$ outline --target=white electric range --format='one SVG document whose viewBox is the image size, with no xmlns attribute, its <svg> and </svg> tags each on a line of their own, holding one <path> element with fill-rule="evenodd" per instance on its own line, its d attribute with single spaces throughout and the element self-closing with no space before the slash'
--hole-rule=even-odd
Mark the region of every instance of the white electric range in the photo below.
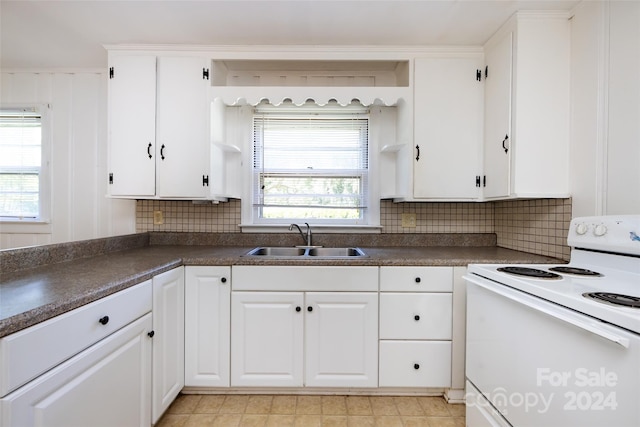
<svg viewBox="0 0 640 427">
<path fill-rule="evenodd" d="M 470 265 L 465 279 L 467 283 L 467 425 L 472 427 L 486 425 L 565 427 L 574 426 L 639 426 L 640 421 L 640 216 L 576 217 L 571 223 L 568 238 L 572 250 L 569 265 L 510 265 L 480 264 Z"/>
</svg>

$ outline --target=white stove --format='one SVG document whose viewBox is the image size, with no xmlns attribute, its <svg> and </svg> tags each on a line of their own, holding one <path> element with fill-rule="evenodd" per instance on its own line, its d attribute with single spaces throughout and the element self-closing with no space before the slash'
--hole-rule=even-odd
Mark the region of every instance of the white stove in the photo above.
<svg viewBox="0 0 640 427">
<path fill-rule="evenodd" d="M 640 406 L 637 401 L 640 390 L 640 215 L 628 216 L 583 217 L 572 220 L 568 236 L 571 258 L 568 264 L 529 264 L 515 265 L 477 264 L 469 266 L 467 276 L 467 384 L 468 426 L 483 425 L 488 418 L 496 425 L 530 426 L 640 426 Z M 549 402 L 544 408 L 519 404 L 518 398 L 534 398 Z M 594 379 L 592 384 L 579 381 L 585 375 Z M 604 378 L 614 378 L 607 383 Z"/>
</svg>

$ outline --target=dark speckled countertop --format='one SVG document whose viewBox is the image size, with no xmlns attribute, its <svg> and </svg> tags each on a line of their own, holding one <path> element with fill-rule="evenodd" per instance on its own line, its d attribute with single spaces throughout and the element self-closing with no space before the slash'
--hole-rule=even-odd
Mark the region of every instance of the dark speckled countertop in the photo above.
<svg viewBox="0 0 640 427">
<path fill-rule="evenodd" d="M 142 234 L 6 251 L 0 251 L 0 338 L 149 279 L 153 276 L 181 265 L 361 265 L 384 266 L 465 266 L 471 263 L 559 263 L 563 260 L 496 247 L 494 235 L 430 235 L 426 241 L 424 235 L 413 238 L 406 235 L 391 238 L 351 236 L 317 238 L 315 243 L 327 246 L 360 246 L 368 256 L 351 259 L 267 258 L 243 256 L 260 241 L 260 245 L 292 246 L 300 242 L 267 236 L 223 235 L 208 235 L 204 233 L 146 233 Z"/>
</svg>

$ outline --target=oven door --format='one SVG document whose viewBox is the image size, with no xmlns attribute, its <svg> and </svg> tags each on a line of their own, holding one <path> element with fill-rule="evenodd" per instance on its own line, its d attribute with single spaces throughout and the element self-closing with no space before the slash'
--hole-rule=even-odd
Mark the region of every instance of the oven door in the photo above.
<svg viewBox="0 0 640 427">
<path fill-rule="evenodd" d="M 468 380 L 485 398 L 480 400 L 472 393 L 467 394 L 467 406 L 482 405 L 488 401 L 513 426 L 579 427 L 596 426 L 637 427 L 640 423 L 640 336 L 558 305 L 469 273 L 465 278 L 467 282 L 467 342 L 466 375 Z"/>
</svg>

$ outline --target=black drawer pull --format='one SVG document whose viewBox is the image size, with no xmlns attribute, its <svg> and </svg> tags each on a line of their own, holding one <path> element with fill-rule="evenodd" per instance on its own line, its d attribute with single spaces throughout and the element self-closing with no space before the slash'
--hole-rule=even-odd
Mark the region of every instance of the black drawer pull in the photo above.
<svg viewBox="0 0 640 427">
<path fill-rule="evenodd" d="M 419 315 L 415 315 L 414 318 L 415 321 L 419 321 L 420 320 L 420 316 Z"/>
<path fill-rule="evenodd" d="M 109 322 L 109 316 L 105 316 L 101 318 L 100 317 L 99 322 L 100 324 L 105 325 Z"/>
<path fill-rule="evenodd" d="M 296 306 L 295 310 L 297 311 L 295 312 L 300 312 L 301 311 L 301 307 L 300 306 Z"/>
<path fill-rule="evenodd" d="M 227 281 L 226 277 L 223 277 L 220 279 L 222 283 L 226 283 Z"/>
<path fill-rule="evenodd" d="M 147 336 L 148 335 L 151 338 L 153 338 L 154 334 L 155 336 L 155 331 L 151 330 L 153 331 L 148 332 Z"/>
<path fill-rule="evenodd" d="M 414 369 L 417 370 L 420 368 L 420 365 L 416 363 L 415 365 L 414 363 Z"/>
<path fill-rule="evenodd" d="M 313 310 L 312 306 L 308 306 L 307 310 L 308 312 L 312 312 Z"/>
<path fill-rule="evenodd" d="M 415 280 L 416 283 L 420 283 L 421 282 L 421 278 L 420 277 L 416 277 Z"/>
</svg>

